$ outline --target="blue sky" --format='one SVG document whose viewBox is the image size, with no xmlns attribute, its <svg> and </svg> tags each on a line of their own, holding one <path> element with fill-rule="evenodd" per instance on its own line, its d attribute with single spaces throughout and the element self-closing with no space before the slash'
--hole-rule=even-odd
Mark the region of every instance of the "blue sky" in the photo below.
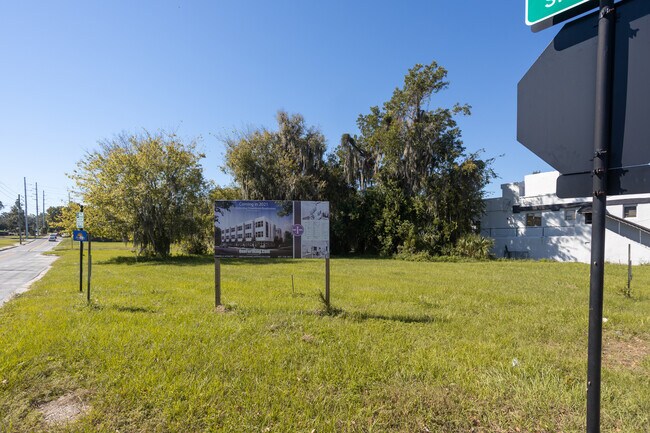
<svg viewBox="0 0 650 433">
<path fill-rule="evenodd" d="M 221 170 L 224 148 L 220 138 L 250 126 L 274 128 L 277 109 L 301 113 L 308 124 L 319 127 L 333 150 L 342 133 L 357 133 L 356 117 L 387 100 L 412 65 L 436 61 L 448 70 L 449 89 L 431 99 L 431 108 L 465 102 L 473 106 L 472 116 L 458 119 L 468 152 L 485 149 L 484 157 L 496 157 L 494 168 L 500 177 L 487 191 L 498 196 L 501 183 L 519 180 L 532 171 L 551 169 L 516 141 L 516 84 L 560 27 L 533 34 L 524 23 L 524 0 L 491 3 L 477 0 L 453 1 L 434 0 L 393 2 L 381 1 L 173 1 L 58 1 L 2 2 L 0 13 L 0 201 L 9 205 L 23 189 L 23 177 L 27 177 L 30 214 L 34 209 L 34 183 L 46 192 L 46 206 L 63 203 L 72 184 L 66 176 L 86 151 L 94 150 L 98 141 L 122 132 L 166 129 L 188 139 L 199 137 L 207 158 L 203 161 L 206 177 L 224 185 L 231 181 Z"/>
</svg>

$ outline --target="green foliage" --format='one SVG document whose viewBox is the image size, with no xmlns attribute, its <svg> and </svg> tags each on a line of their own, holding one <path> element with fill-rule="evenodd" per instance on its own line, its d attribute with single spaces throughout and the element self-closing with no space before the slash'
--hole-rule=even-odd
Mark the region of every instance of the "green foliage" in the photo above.
<svg viewBox="0 0 650 433">
<path fill-rule="evenodd" d="M 433 96 L 448 87 L 445 69 L 432 62 L 429 66 L 417 65 L 407 73 L 402 88 L 395 89 L 392 98 L 381 107 L 371 107 L 368 114 L 359 116 L 358 125 L 361 135 L 357 138 L 344 133 L 336 153 L 346 181 L 360 191 L 362 198 L 371 197 L 376 211 L 373 215 L 375 242 L 381 255 L 408 254 L 417 251 L 426 251 L 432 254 L 438 254 L 455 243 L 462 235 L 471 231 L 473 222 L 483 211 L 483 188 L 494 175 L 490 167 L 492 160 L 481 160 L 478 154 L 466 154 L 455 116 L 469 114 L 470 106 L 458 104 L 450 108 L 427 109 Z M 370 189 L 375 193 L 368 196 Z"/>
<path fill-rule="evenodd" d="M 240 134 L 235 138 L 225 139 L 226 151 L 224 170 L 232 175 L 242 194 L 242 199 L 261 200 L 322 200 L 326 184 L 325 166 L 323 158 L 326 147 L 324 136 L 315 128 L 306 126 L 303 117 L 298 114 L 290 115 L 282 110 L 277 113 L 278 131 L 271 131 L 260 129 Z"/>
<path fill-rule="evenodd" d="M 0 213 L 0 229 L 14 232 L 18 233 L 19 229 L 24 231 L 24 211 L 22 208 L 20 200 L 17 199 L 8 212 Z"/>
<path fill-rule="evenodd" d="M 46 224 L 50 231 L 59 232 L 64 230 L 64 226 L 58 224 L 62 217 L 64 206 L 52 206 L 46 209 Z"/>
<path fill-rule="evenodd" d="M 494 239 L 489 238 L 473 233 L 469 233 L 462 236 L 456 243 L 453 249 L 453 254 L 458 256 L 482 260 L 489 259 L 490 257 L 490 252 L 494 244 Z"/>
<path fill-rule="evenodd" d="M 129 135 L 123 134 L 112 140 L 100 142 L 100 150 L 89 153 L 77 165 L 78 169 L 69 177 L 75 180 L 83 195 L 87 229 L 97 236 L 133 241 L 141 255 L 169 256 L 171 244 L 183 240 L 193 245 L 192 236 L 203 236 L 207 226 L 206 216 L 209 208 L 206 186 L 199 161 L 204 156 L 197 153 L 195 140 L 185 144 L 175 135 L 160 131 L 154 134 Z"/>
</svg>

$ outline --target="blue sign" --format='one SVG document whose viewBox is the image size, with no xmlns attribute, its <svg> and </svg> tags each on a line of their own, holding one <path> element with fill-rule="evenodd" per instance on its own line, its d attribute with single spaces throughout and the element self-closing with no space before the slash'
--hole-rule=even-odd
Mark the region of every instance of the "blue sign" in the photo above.
<svg viewBox="0 0 650 433">
<path fill-rule="evenodd" d="M 81 242 L 87 242 L 88 240 L 88 232 L 83 230 L 74 230 L 73 233 L 73 240 Z"/>
</svg>

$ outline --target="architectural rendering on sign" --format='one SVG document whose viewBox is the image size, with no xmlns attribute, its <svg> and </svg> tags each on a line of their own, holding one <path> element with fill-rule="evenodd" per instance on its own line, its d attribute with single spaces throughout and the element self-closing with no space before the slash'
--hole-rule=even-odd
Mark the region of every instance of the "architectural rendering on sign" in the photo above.
<svg viewBox="0 0 650 433">
<path fill-rule="evenodd" d="M 329 257 L 329 202 L 271 201 L 240 201 L 215 201 L 215 257 L 321 258 Z"/>
<path fill-rule="evenodd" d="M 591 243 L 592 219 L 591 197 L 563 199 L 557 197 L 555 187 L 559 172 L 545 172 L 526 176 L 524 181 L 502 185 L 502 197 L 486 199 L 486 212 L 480 223 L 481 235 L 493 238 L 495 242 L 493 252 L 497 257 L 543 259 L 589 263 Z M 615 263 L 627 263 L 629 247 L 632 261 L 636 264 L 650 263 L 650 194 L 620 195 L 607 201 L 605 261 Z"/>
</svg>

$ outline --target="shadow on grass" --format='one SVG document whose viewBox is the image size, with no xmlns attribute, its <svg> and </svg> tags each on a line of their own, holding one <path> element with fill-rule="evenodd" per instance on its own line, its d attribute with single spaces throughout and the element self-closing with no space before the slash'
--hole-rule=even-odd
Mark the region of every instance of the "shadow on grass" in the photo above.
<svg viewBox="0 0 650 433">
<path fill-rule="evenodd" d="M 358 321 L 373 320 L 395 321 L 405 323 L 441 323 L 448 322 L 448 319 L 441 318 L 428 315 L 418 315 L 398 314 L 394 315 L 376 314 L 365 312 L 354 312 L 350 313 L 342 313 L 341 316 L 347 318 Z"/>
<path fill-rule="evenodd" d="M 210 255 L 204 255 L 202 256 L 174 256 L 167 258 L 148 257 L 122 256 L 113 257 L 107 260 L 97 261 L 96 264 L 107 265 L 129 265 L 144 264 L 182 266 L 201 266 L 215 263 L 215 258 Z M 265 259 L 253 258 L 251 259 L 221 259 L 221 265 L 233 266 L 248 265 L 253 263 L 257 265 L 284 264 L 296 263 L 294 259 Z"/>
<path fill-rule="evenodd" d="M 100 304 L 93 303 L 87 306 L 93 310 L 100 311 L 107 309 L 110 310 L 114 310 L 119 312 L 136 313 L 156 313 L 157 310 L 147 307 L 128 306 L 118 305 L 109 305 L 105 306 Z"/>
<path fill-rule="evenodd" d="M 120 312 L 137 313 L 156 313 L 156 310 L 146 307 L 121 306 L 117 305 L 114 305 L 110 307 Z"/>
<path fill-rule="evenodd" d="M 147 257 L 125 256 L 118 256 L 107 259 L 109 260 L 98 261 L 97 264 L 108 265 L 125 265 L 148 264 L 154 264 L 184 266 L 196 266 L 214 263 L 214 258 L 211 256 L 174 256 L 167 258 Z"/>
</svg>

